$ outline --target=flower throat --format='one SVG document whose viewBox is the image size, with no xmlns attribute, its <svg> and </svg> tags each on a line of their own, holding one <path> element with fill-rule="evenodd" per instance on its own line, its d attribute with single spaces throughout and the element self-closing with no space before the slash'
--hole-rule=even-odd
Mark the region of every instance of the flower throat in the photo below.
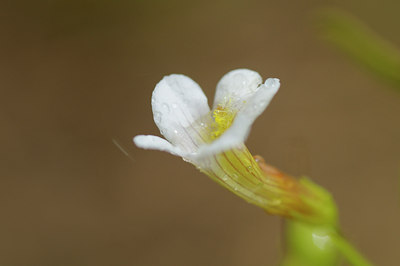
<svg viewBox="0 0 400 266">
<path fill-rule="evenodd" d="M 215 139 L 221 136 L 231 125 L 236 115 L 236 113 L 232 107 L 232 99 L 229 99 L 226 103 L 218 105 L 213 112 L 213 117 L 214 121 L 212 126 L 213 130 L 211 135 L 213 139 Z"/>
</svg>

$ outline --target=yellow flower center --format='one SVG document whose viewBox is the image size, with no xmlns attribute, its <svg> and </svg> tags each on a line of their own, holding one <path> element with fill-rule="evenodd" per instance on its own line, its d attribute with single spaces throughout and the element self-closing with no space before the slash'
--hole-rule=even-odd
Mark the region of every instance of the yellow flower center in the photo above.
<svg viewBox="0 0 400 266">
<path fill-rule="evenodd" d="M 232 99 L 229 99 L 226 103 L 218 105 L 216 109 L 213 112 L 214 123 L 213 124 L 213 130 L 211 134 L 212 138 L 215 139 L 222 135 L 231 125 L 235 117 L 236 113 L 232 107 Z"/>
</svg>

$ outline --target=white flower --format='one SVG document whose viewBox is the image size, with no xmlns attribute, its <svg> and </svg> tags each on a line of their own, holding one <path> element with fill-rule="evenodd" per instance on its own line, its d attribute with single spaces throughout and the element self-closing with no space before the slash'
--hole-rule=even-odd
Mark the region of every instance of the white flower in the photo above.
<svg viewBox="0 0 400 266">
<path fill-rule="evenodd" d="M 174 74 L 163 78 L 155 87 L 152 97 L 152 106 L 155 123 L 166 140 L 156 136 L 142 135 L 134 137 L 134 143 L 141 148 L 165 151 L 178 156 L 191 163 L 214 180 L 244 199 L 265 209 L 272 213 L 277 212 L 274 208 L 280 204 L 279 195 L 280 191 L 268 180 L 244 144 L 254 121 L 265 109 L 278 90 L 280 85 L 279 80 L 274 78 L 267 79 L 264 84 L 260 75 L 256 72 L 246 69 L 237 69 L 226 74 L 218 83 L 212 112 L 207 103 L 207 99 L 198 84 L 186 76 Z"/>
<path fill-rule="evenodd" d="M 247 69 L 238 69 L 228 73 L 219 81 L 212 110 L 208 106 L 207 99 L 198 84 L 186 76 L 173 74 L 165 77 L 156 85 L 152 97 L 152 106 L 155 122 L 166 140 L 156 136 L 141 135 L 134 137 L 134 141 L 137 146 L 146 149 L 162 150 L 181 157 L 192 164 L 215 181 L 247 201 L 260 207 L 270 213 L 314 223 L 335 223 L 337 215 L 335 205 L 329 193 L 305 178 L 296 179 L 266 164 L 260 155 L 253 157 L 247 149 L 244 143 L 256 118 L 263 112 L 280 87 L 279 79 L 271 78 L 262 83 L 262 79 L 258 73 Z"/>
<path fill-rule="evenodd" d="M 153 92 L 151 103 L 155 122 L 166 140 L 156 136 L 140 135 L 134 138 L 135 144 L 140 148 L 166 151 L 172 154 L 180 156 L 196 165 L 197 160 L 237 147 L 241 146 L 246 139 L 254 121 L 265 109 L 278 90 L 280 85 L 279 79 L 271 78 L 262 83 L 262 78 L 257 72 L 246 69 L 239 69 L 228 72 L 218 83 L 212 112 L 210 110 L 206 97 L 198 84 L 188 77 L 184 75 L 173 74 L 165 77 L 157 84 Z"/>
</svg>

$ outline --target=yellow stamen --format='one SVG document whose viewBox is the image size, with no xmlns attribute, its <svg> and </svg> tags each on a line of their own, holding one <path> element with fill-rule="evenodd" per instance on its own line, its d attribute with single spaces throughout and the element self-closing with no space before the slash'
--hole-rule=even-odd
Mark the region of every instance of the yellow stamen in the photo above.
<svg viewBox="0 0 400 266">
<path fill-rule="evenodd" d="M 217 107 L 213 112 L 214 123 L 213 126 L 214 130 L 212 131 L 212 135 L 213 139 L 215 139 L 222 135 L 231 125 L 233 121 L 236 114 L 236 112 L 232 107 L 232 99 L 229 99 L 225 104 L 221 104 L 217 106 Z"/>
</svg>

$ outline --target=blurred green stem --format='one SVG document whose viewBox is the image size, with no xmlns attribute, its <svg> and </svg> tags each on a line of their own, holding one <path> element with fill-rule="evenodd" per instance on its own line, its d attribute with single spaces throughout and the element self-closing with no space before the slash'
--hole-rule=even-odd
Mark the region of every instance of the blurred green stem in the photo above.
<svg viewBox="0 0 400 266">
<path fill-rule="evenodd" d="M 357 266 L 368 266 L 373 265 L 344 238 L 339 234 L 335 225 L 316 225 L 292 220 L 288 220 L 286 224 L 285 241 L 286 239 L 285 256 L 280 266 L 334 266 L 339 264 L 342 257 L 352 265 Z"/>
<path fill-rule="evenodd" d="M 333 240 L 337 249 L 348 262 L 353 265 L 358 266 L 368 266 L 372 265 L 363 255 L 356 250 L 354 246 L 341 236 L 337 234 L 333 236 Z"/>
<path fill-rule="evenodd" d="M 337 231 L 331 226 L 325 226 L 317 225 L 291 220 L 287 220 L 285 226 L 285 255 L 281 266 L 317 266 L 321 265 L 328 266 L 332 266 L 337 265 L 339 258 L 337 250 L 335 249 L 333 240 L 331 236 Z"/>
<path fill-rule="evenodd" d="M 334 9 L 325 9 L 319 11 L 317 23 L 320 35 L 326 40 L 334 45 L 345 53 L 351 58 L 356 61 L 376 75 L 380 77 L 394 85 L 400 89 L 400 50 L 387 40 L 383 38 L 369 28 L 361 21 L 349 14 L 343 11 Z"/>
</svg>

